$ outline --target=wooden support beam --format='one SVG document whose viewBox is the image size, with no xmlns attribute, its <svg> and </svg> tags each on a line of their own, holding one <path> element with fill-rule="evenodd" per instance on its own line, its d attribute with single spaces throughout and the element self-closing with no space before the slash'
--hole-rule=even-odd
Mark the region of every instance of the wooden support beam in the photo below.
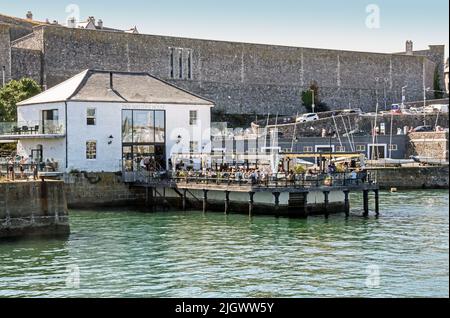
<svg viewBox="0 0 450 318">
<path fill-rule="evenodd" d="M 251 216 L 253 214 L 254 204 L 254 198 L 255 192 L 249 192 L 249 215 Z"/>
<path fill-rule="evenodd" d="M 208 200 L 208 190 L 204 189 L 203 192 L 203 212 L 204 214 L 207 210 L 208 206 L 207 198 Z"/>
<path fill-rule="evenodd" d="M 182 205 L 183 211 L 186 211 L 187 209 L 187 189 L 183 189 L 182 200 Z"/>
<path fill-rule="evenodd" d="M 280 196 L 280 192 L 274 192 L 273 195 L 275 198 L 274 206 L 276 215 L 278 216 L 279 212 Z"/>
<path fill-rule="evenodd" d="M 374 189 L 375 197 L 375 212 L 378 217 L 380 213 L 379 206 L 379 191 L 377 188 L 375 191 Z"/>
<path fill-rule="evenodd" d="M 364 214 L 362 214 L 366 217 L 369 216 L 369 192 L 368 190 L 364 190 L 363 193 L 363 204 Z"/>
<path fill-rule="evenodd" d="M 345 213 L 347 217 L 350 215 L 350 208 L 349 195 L 350 191 L 349 190 L 345 190 L 344 193 L 345 198 L 344 199 L 344 207 Z"/>
<path fill-rule="evenodd" d="M 323 191 L 324 197 L 324 208 L 325 216 L 328 217 L 329 215 L 329 193 L 331 192 L 327 191 Z"/>
<path fill-rule="evenodd" d="M 230 191 L 225 191 L 225 206 L 224 210 L 225 214 L 228 214 L 229 213 L 230 201 L 230 197 L 229 199 L 230 193 Z"/>
<path fill-rule="evenodd" d="M 303 215 L 304 218 L 307 218 L 309 214 L 308 211 L 308 199 L 307 201 L 308 196 L 308 192 L 304 192 L 303 195 L 304 200 Z"/>
</svg>

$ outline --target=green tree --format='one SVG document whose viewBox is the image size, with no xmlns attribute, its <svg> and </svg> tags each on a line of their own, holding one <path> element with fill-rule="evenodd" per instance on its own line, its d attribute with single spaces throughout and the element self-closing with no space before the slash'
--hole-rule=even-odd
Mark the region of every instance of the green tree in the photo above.
<svg viewBox="0 0 450 318">
<path fill-rule="evenodd" d="M 329 108 L 326 103 L 322 102 L 320 96 L 319 91 L 319 87 L 317 83 L 318 82 L 313 81 L 310 86 L 309 90 L 303 91 L 302 94 L 302 103 L 305 108 L 307 112 L 311 113 L 313 110 L 312 111 L 313 95 L 313 91 L 314 93 L 314 101 L 315 107 L 314 111 L 316 112 L 320 112 L 329 111 Z"/>
<path fill-rule="evenodd" d="M 434 93 L 434 97 L 435 99 L 439 99 L 443 98 L 443 93 L 440 85 L 441 83 L 438 67 L 436 67 L 434 74 L 434 84 L 433 82 L 434 88 L 433 87 Z"/>
<path fill-rule="evenodd" d="M 41 88 L 33 79 L 29 78 L 23 78 L 19 80 L 13 80 L 7 83 L 4 87 L 0 89 L 0 121 L 7 122 L 13 122 L 17 120 L 17 109 L 16 104 L 22 101 L 32 97 L 37 94 L 41 92 Z"/>
</svg>

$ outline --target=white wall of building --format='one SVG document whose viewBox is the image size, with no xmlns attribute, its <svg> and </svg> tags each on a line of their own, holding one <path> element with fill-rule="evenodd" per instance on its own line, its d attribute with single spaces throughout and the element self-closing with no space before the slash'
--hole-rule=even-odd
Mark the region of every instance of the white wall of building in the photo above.
<svg viewBox="0 0 450 318">
<path fill-rule="evenodd" d="M 60 168 L 65 169 L 65 137 L 55 139 L 34 138 L 30 139 L 19 139 L 17 146 L 17 151 L 18 155 L 27 158 L 31 156 L 33 149 L 37 149 L 38 145 L 42 145 L 43 151 L 43 160 L 52 159 L 58 162 Z M 55 103 L 31 105 L 22 106 L 18 106 L 17 110 L 18 124 L 20 126 L 26 125 L 30 127 L 37 125 L 42 126 L 42 110 L 51 110 L 58 109 L 59 125 L 65 125 L 65 102 L 61 103 Z"/>
<path fill-rule="evenodd" d="M 201 151 L 202 146 L 206 145 L 204 151 L 209 151 L 210 135 L 210 106 L 198 105 L 187 105 L 169 104 L 165 105 L 147 104 L 117 103 L 68 102 L 68 125 L 67 129 L 68 147 L 68 170 L 77 169 L 91 172 L 110 171 L 121 171 L 122 149 L 122 110 L 127 109 L 140 110 L 166 110 L 166 158 L 170 158 L 171 151 L 189 151 L 189 140 L 198 140 L 198 151 Z M 86 141 L 97 141 L 97 157 L 94 161 L 86 159 Z M 96 126 L 88 126 L 86 122 L 87 108 L 96 108 Z M 189 110 L 197 110 L 199 122 L 197 126 L 189 126 Z M 110 136 L 113 136 L 112 143 L 108 144 Z M 177 144 L 178 136 L 182 137 L 181 142 Z"/>
<path fill-rule="evenodd" d="M 49 110 L 58 109 L 59 120 L 63 125 L 65 122 L 65 103 L 63 102 L 61 103 L 53 103 L 32 105 L 20 106 L 17 107 L 17 120 L 20 125 L 28 123 L 29 126 L 36 125 L 34 124 L 42 125 L 42 110 Z"/>
<path fill-rule="evenodd" d="M 23 139 L 19 141 L 17 147 L 17 151 L 18 155 L 29 158 L 33 150 L 37 149 L 37 145 L 42 145 L 43 151 L 43 160 L 46 161 L 47 159 L 52 160 L 57 162 L 59 166 L 58 169 L 64 172 L 65 166 L 65 138 L 60 138 L 58 139 Z"/>
<path fill-rule="evenodd" d="M 122 150 L 122 110 L 126 109 L 141 110 L 164 110 L 166 114 L 166 156 L 168 160 L 173 152 L 190 152 L 190 140 L 197 141 L 198 147 L 195 152 L 210 152 L 210 115 L 211 107 L 203 105 L 157 104 L 112 103 L 96 102 L 80 102 L 68 101 L 67 106 L 67 125 L 66 129 L 67 147 L 67 156 L 68 168 L 65 167 L 66 155 L 66 143 L 64 138 L 56 139 L 21 139 L 18 144 L 18 154 L 26 157 L 30 156 L 32 149 L 36 149 L 38 145 L 42 145 L 44 160 L 52 158 L 60 162 L 60 167 L 66 171 L 75 170 L 94 172 L 113 172 L 121 170 Z M 60 123 L 65 125 L 65 103 L 54 103 L 52 104 L 43 104 L 22 106 L 18 107 L 18 122 L 30 122 L 29 126 L 42 123 L 42 110 L 58 109 Z M 86 159 L 86 141 L 97 141 L 97 157 L 94 161 Z M 96 108 L 96 126 L 87 125 L 87 108 Z M 196 110 L 198 114 L 198 124 L 194 126 L 189 125 L 189 115 L 191 110 Z M 109 145 L 110 136 L 114 137 Z"/>
</svg>

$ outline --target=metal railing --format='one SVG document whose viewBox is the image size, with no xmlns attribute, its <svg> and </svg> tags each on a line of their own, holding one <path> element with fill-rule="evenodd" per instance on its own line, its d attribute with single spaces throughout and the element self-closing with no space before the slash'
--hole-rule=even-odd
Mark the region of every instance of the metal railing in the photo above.
<svg viewBox="0 0 450 318">
<path fill-rule="evenodd" d="M 21 164 L 17 162 L 12 163 L 6 162 L 0 159 L 0 179 L 5 178 L 12 181 L 23 179 L 27 179 L 31 176 L 37 178 L 39 173 L 46 172 L 59 172 L 59 162 L 55 161 L 50 162 L 32 163 Z"/>
<path fill-rule="evenodd" d="M 231 173 L 214 173 L 205 175 L 201 173 L 191 174 L 184 174 L 169 172 L 156 172 L 137 171 L 133 172 L 125 172 L 123 176 L 124 183 L 135 183 L 151 185 L 203 185 L 234 186 L 268 188 L 306 188 L 326 186 L 359 186 L 365 184 L 376 184 L 376 173 L 368 172 L 360 172 L 355 175 L 348 173 L 319 174 L 315 175 L 302 174 L 288 175 L 280 173 L 268 175 L 263 178 L 258 178 L 247 176 L 242 176 Z"/>
<path fill-rule="evenodd" d="M 64 124 L 60 121 L 56 120 L 48 120 L 44 121 L 35 121 L 13 122 L 6 122 L 0 123 L 0 135 L 10 136 L 33 135 L 55 135 L 64 134 L 65 130 Z"/>
</svg>

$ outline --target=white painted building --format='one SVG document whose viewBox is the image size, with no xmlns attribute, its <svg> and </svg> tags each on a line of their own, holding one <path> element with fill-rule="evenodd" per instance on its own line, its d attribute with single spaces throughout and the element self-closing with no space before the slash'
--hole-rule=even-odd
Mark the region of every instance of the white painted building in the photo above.
<svg viewBox="0 0 450 318">
<path fill-rule="evenodd" d="M 151 158 L 161 167 L 168 168 L 169 160 L 173 153 L 185 152 L 210 153 L 210 117 L 212 102 L 153 77 L 146 73 L 115 72 L 92 70 L 87 70 L 40 94 L 17 105 L 18 121 L 17 130 L 13 136 L 1 136 L 1 138 L 15 138 L 18 143 L 18 154 L 25 157 L 31 157 L 35 161 L 52 160 L 58 162 L 58 171 L 69 172 L 73 170 L 93 172 L 111 172 L 120 171 L 124 167 L 130 171 L 138 168 L 142 158 Z"/>
</svg>

